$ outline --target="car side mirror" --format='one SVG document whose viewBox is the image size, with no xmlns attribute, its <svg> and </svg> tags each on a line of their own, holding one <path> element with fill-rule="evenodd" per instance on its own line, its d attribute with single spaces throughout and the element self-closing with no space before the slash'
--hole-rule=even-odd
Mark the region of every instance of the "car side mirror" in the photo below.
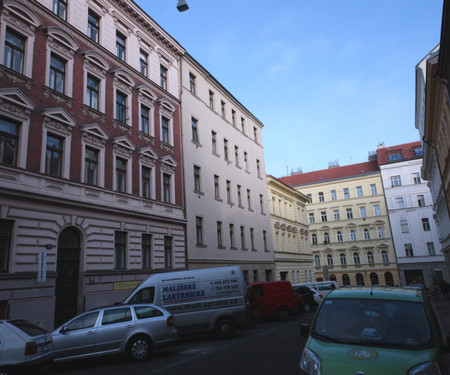
<svg viewBox="0 0 450 375">
<path fill-rule="evenodd" d="M 63 326 L 59 332 L 63 334 L 64 334 L 70 330 L 66 327 L 68 326 Z"/>
<path fill-rule="evenodd" d="M 310 324 L 306 323 L 302 323 L 300 327 L 300 333 L 302 337 L 307 338 L 308 338 L 310 329 Z"/>
</svg>

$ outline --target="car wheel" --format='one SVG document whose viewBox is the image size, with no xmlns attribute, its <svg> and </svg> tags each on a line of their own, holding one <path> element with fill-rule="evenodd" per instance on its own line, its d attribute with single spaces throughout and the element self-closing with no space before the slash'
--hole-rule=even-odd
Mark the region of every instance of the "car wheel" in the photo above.
<svg viewBox="0 0 450 375">
<path fill-rule="evenodd" d="M 308 303 L 304 303 L 303 307 L 303 311 L 307 313 L 311 312 L 312 310 L 312 306 Z"/>
<path fill-rule="evenodd" d="M 289 316 L 289 311 L 288 309 L 284 307 L 279 307 L 276 313 L 276 316 L 277 320 L 281 321 L 285 321 L 288 320 Z"/>
<path fill-rule="evenodd" d="M 218 320 L 215 327 L 215 331 L 218 337 L 223 339 L 228 338 L 229 338 L 233 335 L 234 331 L 234 325 L 232 320 L 228 318 L 224 318 L 219 320 Z"/>
<path fill-rule="evenodd" d="M 130 358 L 135 361 L 141 361 L 146 360 L 150 356 L 151 348 L 151 340 L 144 336 L 136 336 L 131 338 L 127 346 L 127 352 Z"/>
</svg>

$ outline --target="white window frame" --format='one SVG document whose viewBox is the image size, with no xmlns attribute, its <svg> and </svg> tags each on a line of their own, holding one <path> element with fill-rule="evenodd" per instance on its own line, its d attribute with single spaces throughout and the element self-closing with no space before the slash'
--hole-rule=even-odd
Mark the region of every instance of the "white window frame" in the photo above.
<svg viewBox="0 0 450 375">
<path fill-rule="evenodd" d="M 146 167 L 150 169 L 150 178 L 151 182 L 150 189 L 150 195 L 149 199 L 156 200 L 156 163 L 158 159 L 157 155 L 154 153 L 150 147 L 146 147 L 139 150 L 139 195 L 143 197 L 142 176 L 142 167 Z"/>
<path fill-rule="evenodd" d="M 163 141 L 162 132 L 162 118 L 165 117 L 168 121 L 168 144 L 172 146 L 174 146 L 174 135 L 173 120 L 175 109 L 175 108 L 167 99 L 163 101 L 160 101 L 159 115 L 160 129 L 160 141 L 165 143 L 165 141 Z"/>
<path fill-rule="evenodd" d="M 80 180 L 86 184 L 84 171 L 85 153 L 86 147 L 91 147 L 89 148 L 95 149 L 99 152 L 98 157 L 98 180 L 97 187 L 105 187 L 105 147 L 107 142 L 109 138 L 107 134 L 100 125 L 94 123 L 85 125 L 80 129 L 83 135 L 81 143 L 82 145 L 82 153 L 81 158 L 83 165 L 80 172 L 81 172 Z"/>
<path fill-rule="evenodd" d="M 98 53 L 94 51 L 87 51 L 85 55 L 84 67 L 83 102 L 88 112 L 90 110 L 99 112 L 103 114 L 105 113 L 106 91 L 106 73 L 110 68 L 108 62 Z M 90 107 L 88 103 L 87 104 L 88 99 L 86 91 L 88 75 L 91 75 L 99 81 L 99 96 L 98 100 L 99 104 L 97 109 Z"/>
<path fill-rule="evenodd" d="M 151 88 L 145 85 L 142 85 L 137 88 L 138 94 L 139 121 L 139 133 L 147 135 L 154 137 L 155 135 L 155 103 L 157 99 L 156 95 Z M 141 114 L 141 110 L 142 106 L 148 108 L 149 112 L 149 133 L 142 132 Z"/>
</svg>

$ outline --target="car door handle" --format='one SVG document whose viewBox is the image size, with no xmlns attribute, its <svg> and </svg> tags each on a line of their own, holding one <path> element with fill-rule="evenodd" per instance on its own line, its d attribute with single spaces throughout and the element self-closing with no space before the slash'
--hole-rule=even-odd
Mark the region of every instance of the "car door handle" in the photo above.
<svg viewBox="0 0 450 375">
<path fill-rule="evenodd" d="M 133 326 L 134 325 L 130 324 L 126 326 L 129 328 L 133 328 Z"/>
<path fill-rule="evenodd" d="M 87 335 L 92 335 L 96 332 L 94 331 L 89 331 L 88 330 Z"/>
</svg>

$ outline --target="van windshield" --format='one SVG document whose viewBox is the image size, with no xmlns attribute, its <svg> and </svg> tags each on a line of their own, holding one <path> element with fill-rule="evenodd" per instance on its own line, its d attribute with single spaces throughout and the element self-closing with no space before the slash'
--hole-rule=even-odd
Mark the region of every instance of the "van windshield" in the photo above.
<svg viewBox="0 0 450 375">
<path fill-rule="evenodd" d="M 149 287 L 141 289 L 127 302 L 131 304 L 149 303 L 153 303 L 154 301 L 155 287 L 151 286 L 153 287 Z"/>
<path fill-rule="evenodd" d="M 401 348 L 411 350 L 416 350 L 428 348 L 434 346 L 434 339 L 431 327 L 423 304 L 414 302 L 372 299 L 330 299 L 324 301 L 317 315 L 312 331 L 312 336 L 319 340 L 347 344 Z"/>
</svg>

